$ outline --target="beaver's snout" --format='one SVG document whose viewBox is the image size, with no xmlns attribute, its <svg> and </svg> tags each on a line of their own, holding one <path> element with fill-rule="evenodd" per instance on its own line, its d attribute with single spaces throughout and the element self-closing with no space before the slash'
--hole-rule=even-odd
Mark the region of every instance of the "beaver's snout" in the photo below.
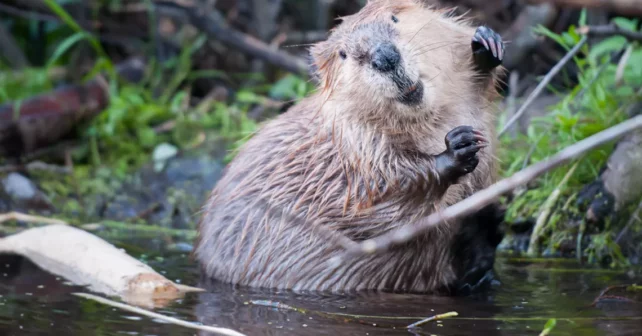
<svg viewBox="0 0 642 336">
<path fill-rule="evenodd" d="M 372 60 L 371 64 L 374 69 L 381 72 L 390 72 L 396 69 L 399 65 L 401 60 L 401 56 L 398 50 L 394 44 L 390 43 L 379 43 L 374 49 L 372 53 Z"/>
</svg>

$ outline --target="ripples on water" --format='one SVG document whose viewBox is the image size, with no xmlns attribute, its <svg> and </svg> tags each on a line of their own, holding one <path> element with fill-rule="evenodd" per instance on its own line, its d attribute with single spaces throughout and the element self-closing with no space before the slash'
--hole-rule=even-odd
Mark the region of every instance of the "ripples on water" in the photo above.
<svg viewBox="0 0 642 336">
<path fill-rule="evenodd" d="M 252 335 L 538 335 L 548 318 L 558 318 L 558 324 L 551 335 L 639 335 L 642 324 L 642 308 L 639 304 L 617 302 L 595 309 L 589 305 L 604 287 L 615 284 L 639 282 L 640 278 L 604 271 L 578 271 L 571 262 L 541 263 L 528 263 L 499 259 L 497 269 L 503 283 L 483 297 L 456 298 L 418 295 L 370 294 L 337 296 L 329 295 L 308 295 L 240 289 L 220 284 L 212 286 L 207 293 L 191 294 L 166 308 L 157 309 L 155 312 L 191 321 L 228 328 Z M 68 285 L 61 279 L 40 270 L 26 259 L 12 256 L 0 256 L 0 335 L 158 335 L 214 335 L 164 323 L 70 295 L 82 289 Z M 187 284 L 197 284 L 198 276 L 196 268 L 184 254 L 167 256 L 150 264 L 169 278 Z M 449 311 L 458 311 L 459 317 L 428 323 L 412 333 L 403 327 L 422 318 Z M 253 304 L 276 302 L 305 310 L 304 312 Z"/>
</svg>

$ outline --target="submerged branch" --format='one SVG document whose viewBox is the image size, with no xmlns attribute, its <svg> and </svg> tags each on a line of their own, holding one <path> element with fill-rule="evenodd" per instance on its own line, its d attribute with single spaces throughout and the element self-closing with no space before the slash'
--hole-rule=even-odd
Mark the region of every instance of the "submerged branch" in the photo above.
<svg viewBox="0 0 642 336">
<path fill-rule="evenodd" d="M 564 149 L 549 159 L 530 166 L 508 178 L 504 179 L 441 211 L 430 215 L 413 224 L 405 226 L 380 236 L 362 242 L 358 244 L 343 245 L 346 250 L 345 255 L 331 261 L 341 263 L 342 259 L 357 255 L 370 254 L 387 250 L 392 246 L 407 242 L 422 232 L 446 221 L 453 220 L 472 213 L 495 201 L 501 196 L 553 169 L 581 155 L 586 152 L 635 130 L 642 128 L 642 115 L 635 117 L 594 135 Z"/>
<path fill-rule="evenodd" d="M 428 322 L 436 320 L 439 320 L 452 317 L 458 316 L 458 313 L 453 311 L 454 312 L 450 312 L 436 315 L 422 320 L 412 324 L 409 325 L 405 328 L 410 329 L 415 328 Z"/>
<path fill-rule="evenodd" d="M 230 329 L 200 325 L 194 323 L 163 315 L 136 307 L 110 300 L 90 294 L 84 293 L 73 293 L 73 295 L 98 302 L 109 306 L 145 316 L 152 318 L 157 319 L 176 325 L 188 328 L 200 330 L 221 335 L 238 336 L 243 336 L 245 335 Z"/>
</svg>

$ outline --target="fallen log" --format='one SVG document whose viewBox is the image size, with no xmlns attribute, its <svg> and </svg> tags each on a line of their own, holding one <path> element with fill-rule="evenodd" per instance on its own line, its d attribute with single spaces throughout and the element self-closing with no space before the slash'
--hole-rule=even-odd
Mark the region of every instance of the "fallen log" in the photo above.
<svg viewBox="0 0 642 336">
<path fill-rule="evenodd" d="M 12 102 L 0 105 L 0 156 L 18 156 L 51 145 L 68 134 L 79 123 L 89 120 L 99 114 L 109 103 L 107 80 L 101 75 L 84 84 L 78 84 L 65 86 L 48 93 L 42 94 L 20 102 Z M 136 83 L 142 80 L 144 72 L 144 63 L 139 59 L 134 58 L 117 66 L 116 70 L 118 75 L 130 82 Z"/>
<path fill-rule="evenodd" d="M 187 292 L 204 291 L 201 289 L 178 284 L 167 279 L 151 268 L 100 238 L 80 229 L 67 225 L 56 224 L 31 229 L 0 239 L 0 254 L 16 254 L 27 258 L 44 270 L 64 278 L 79 286 L 87 286 L 88 290 L 110 296 L 117 296 L 131 304 L 148 307 L 164 306 L 172 300 L 182 297 Z"/>
</svg>

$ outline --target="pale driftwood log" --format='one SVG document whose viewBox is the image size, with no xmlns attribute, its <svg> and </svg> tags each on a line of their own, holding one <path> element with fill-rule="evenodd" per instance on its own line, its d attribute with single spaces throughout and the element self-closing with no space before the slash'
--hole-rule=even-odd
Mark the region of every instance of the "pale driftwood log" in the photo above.
<svg viewBox="0 0 642 336">
<path fill-rule="evenodd" d="M 380 236 L 360 242 L 345 242 L 341 244 L 346 250 L 345 254 L 330 261 L 331 264 L 341 263 L 347 258 L 354 257 L 358 255 L 379 253 L 387 250 L 393 246 L 402 244 L 407 242 L 423 232 L 440 224 L 471 214 L 489 204 L 496 201 L 499 197 L 523 185 L 549 171 L 599 146 L 642 128 L 642 114 L 628 120 L 585 139 L 562 150 L 550 158 L 535 164 L 507 178 L 502 180 L 443 210 L 432 214 L 415 223 L 406 225 Z"/>
<path fill-rule="evenodd" d="M 149 307 L 163 306 L 170 301 L 181 297 L 187 292 L 202 291 L 202 289 L 177 284 L 167 279 L 146 265 L 100 238 L 85 231 L 66 225 L 51 225 L 23 231 L 0 240 L 0 253 L 21 255 L 29 259 L 44 270 L 64 278 L 79 286 L 86 286 L 89 290 L 111 296 L 117 296 L 131 304 Z"/>
</svg>

